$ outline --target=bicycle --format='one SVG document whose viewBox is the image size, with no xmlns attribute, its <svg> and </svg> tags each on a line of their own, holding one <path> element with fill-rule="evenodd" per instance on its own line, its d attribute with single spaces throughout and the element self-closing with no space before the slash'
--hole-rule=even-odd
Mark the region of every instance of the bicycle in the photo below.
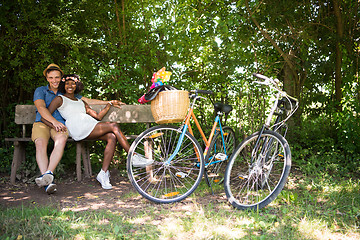
<svg viewBox="0 0 360 240">
<path fill-rule="evenodd" d="M 277 84 L 274 80 L 260 74 L 252 74 L 256 77 L 265 81 L 255 81 L 255 83 L 266 85 L 275 91 L 275 100 L 265 122 L 259 131 L 254 133 L 242 141 L 237 147 L 230 158 L 225 172 L 224 187 L 227 198 L 233 207 L 242 210 L 248 209 L 253 210 L 260 209 L 266 206 L 276 198 L 282 190 L 289 174 L 291 166 L 291 150 L 285 138 L 288 126 L 284 123 L 294 114 L 298 107 L 298 100 L 290 96 L 279 88 Z M 275 114 L 275 122 L 272 121 Z"/>
<path fill-rule="evenodd" d="M 204 173 L 209 185 L 211 181 L 208 178 L 208 171 L 215 175 L 219 175 L 219 172 L 227 162 L 230 155 L 235 147 L 235 132 L 229 127 L 222 127 L 220 119 L 221 115 L 229 113 L 233 108 L 229 105 L 219 103 L 215 104 L 216 115 L 209 139 L 207 139 L 193 111 L 195 104 L 198 99 L 206 99 L 198 94 L 212 94 L 212 91 L 196 90 L 190 93 L 188 98 L 192 99 L 187 115 L 180 127 L 165 125 L 161 125 L 155 126 L 146 130 L 138 136 L 132 144 L 130 148 L 127 160 L 127 166 L 128 176 L 132 185 L 145 198 L 156 203 L 170 203 L 180 201 L 192 194 L 201 181 Z M 148 159 L 154 160 L 152 164 L 147 166 L 135 166 L 132 163 L 132 155 L 139 154 Z M 193 135 L 190 119 L 193 119 L 199 131 L 206 146 L 204 153 L 198 141 Z"/>
</svg>

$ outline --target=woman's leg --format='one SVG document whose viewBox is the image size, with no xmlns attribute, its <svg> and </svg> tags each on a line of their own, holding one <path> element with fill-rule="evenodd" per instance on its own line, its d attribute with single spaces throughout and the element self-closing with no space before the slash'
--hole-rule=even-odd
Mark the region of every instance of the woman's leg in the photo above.
<svg viewBox="0 0 360 240">
<path fill-rule="evenodd" d="M 87 138 L 88 139 L 98 139 L 108 133 L 113 133 L 116 137 L 117 140 L 122 147 L 127 153 L 129 150 L 130 146 L 126 138 L 122 132 L 119 127 L 116 123 L 104 122 L 99 122 Z"/>
<path fill-rule="evenodd" d="M 102 170 L 105 172 L 107 171 L 113 158 L 115 152 L 117 139 L 114 133 L 108 133 L 98 138 L 101 140 L 103 140 L 107 142 L 107 144 L 104 151 L 104 158 L 102 166 Z"/>
</svg>

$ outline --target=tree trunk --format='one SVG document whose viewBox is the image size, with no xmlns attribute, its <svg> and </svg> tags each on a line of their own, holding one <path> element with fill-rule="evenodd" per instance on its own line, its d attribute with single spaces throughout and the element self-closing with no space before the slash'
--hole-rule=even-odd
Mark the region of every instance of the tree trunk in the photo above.
<svg viewBox="0 0 360 240">
<path fill-rule="evenodd" d="M 339 0 L 333 0 L 335 17 L 336 17 L 336 42 L 335 59 L 336 57 L 335 64 L 335 93 L 336 107 L 339 112 L 342 108 L 341 104 L 342 96 L 342 89 L 341 91 L 342 83 L 342 71 L 341 73 L 342 65 L 342 51 L 341 47 L 343 36 L 344 29 L 343 24 L 341 12 L 340 8 L 340 4 Z"/>
<path fill-rule="evenodd" d="M 281 48 L 266 30 L 262 28 L 260 24 L 258 23 L 251 10 L 248 4 L 248 0 L 245 3 L 251 19 L 263 35 L 265 39 L 267 39 L 273 46 L 284 60 L 284 90 L 291 96 L 295 97 L 300 100 L 300 94 L 304 79 L 302 81 L 300 78 L 299 73 L 296 68 L 296 63 L 295 61 L 296 53 L 294 50 L 290 50 L 289 53 L 284 52 Z M 294 126 L 301 126 L 301 120 L 300 116 L 302 111 L 297 111 L 293 117 L 289 119 L 288 124 L 290 130 Z"/>
<path fill-rule="evenodd" d="M 297 97 L 295 93 L 296 85 L 296 77 L 298 76 L 294 76 L 294 74 L 291 68 L 287 62 L 285 62 L 284 69 L 284 80 L 283 85 L 284 83 L 284 90 L 290 95 L 294 97 Z M 293 51 L 290 51 L 290 52 L 287 58 L 289 62 L 294 62 L 294 56 L 295 58 Z"/>
<path fill-rule="evenodd" d="M 121 45 L 123 44 L 122 37 L 121 29 L 120 20 L 119 14 L 117 1 L 116 0 L 114 1 L 115 5 L 115 10 L 117 22 L 118 27 L 119 37 Z"/>
</svg>

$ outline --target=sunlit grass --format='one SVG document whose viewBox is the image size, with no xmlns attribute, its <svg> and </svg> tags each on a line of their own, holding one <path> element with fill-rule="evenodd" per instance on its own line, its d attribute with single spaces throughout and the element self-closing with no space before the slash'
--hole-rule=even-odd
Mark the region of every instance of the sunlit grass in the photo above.
<svg viewBox="0 0 360 240">
<path fill-rule="evenodd" d="M 205 203 L 199 200 L 204 196 L 210 194 L 208 187 L 204 184 L 184 202 L 164 205 L 154 204 L 144 200 L 143 204 L 147 208 L 140 208 L 135 211 L 126 213 L 114 210 L 110 211 L 106 208 L 93 210 L 89 209 L 77 211 L 49 206 L 45 207 L 22 207 L 6 209 L 0 209 L 0 239 L 313 239 L 360 239 L 360 195 L 360 180 L 335 180 L 328 177 L 301 177 L 290 176 L 287 186 L 274 202 L 265 208 L 256 212 L 241 211 L 233 209 L 227 202 L 221 202 L 213 201 Z M 126 198 L 139 198 L 137 194 L 130 194 Z"/>
</svg>

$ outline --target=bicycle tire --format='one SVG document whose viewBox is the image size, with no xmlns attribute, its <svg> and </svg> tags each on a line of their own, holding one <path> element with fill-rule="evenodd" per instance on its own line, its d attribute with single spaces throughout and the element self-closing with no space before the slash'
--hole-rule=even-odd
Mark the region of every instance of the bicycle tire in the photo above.
<svg viewBox="0 0 360 240">
<path fill-rule="evenodd" d="M 224 188 L 228 201 L 236 208 L 242 210 L 250 209 L 253 210 L 261 209 L 269 204 L 279 195 L 285 184 L 291 168 L 291 151 L 286 139 L 276 132 L 269 130 L 265 130 L 260 138 L 258 149 L 254 149 L 255 144 L 259 136 L 259 132 L 253 134 L 245 139 L 236 149 L 230 159 L 225 173 Z M 251 163 L 252 156 L 256 160 Z"/>
<path fill-rule="evenodd" d="M 220 131 L 217 131 L 212 140 L 205 158 L 205 168 L 207 172 L 208 182 L 209 186 L 214 183 L 219 184 L 223 183 L 225 171 L 228 162 L 232 154 L 236 147 L 236 139 L 234 130 L 230 126 L 226 126 L 222 128 L 223 136 Z"/>
<path fill-rule="evenodd" d="M 148 129 L 138 136 L 133 143 L 130 148 L 127 160 L 127 168 L 128 176 L 132 185 L 142 196 L 151 201 L 157 203 L 170 203 L 180 201 L 189 196 L 198 186 L 201 181 L 204 171 L 204 161 L 203 152 L 197 140 L 188 132 L 185 133 L 184 139 L 178 153 L 170 164 L 166 162 L 174 151 L 177 145 L 181 130 L 177 127 L 165 125 L 160 125 Z M 153 160 L 152 164 L 145 167 L 139 167 L 131 164 L 134 153 L 142 155 L 149 159 Z"/>
</svg>

